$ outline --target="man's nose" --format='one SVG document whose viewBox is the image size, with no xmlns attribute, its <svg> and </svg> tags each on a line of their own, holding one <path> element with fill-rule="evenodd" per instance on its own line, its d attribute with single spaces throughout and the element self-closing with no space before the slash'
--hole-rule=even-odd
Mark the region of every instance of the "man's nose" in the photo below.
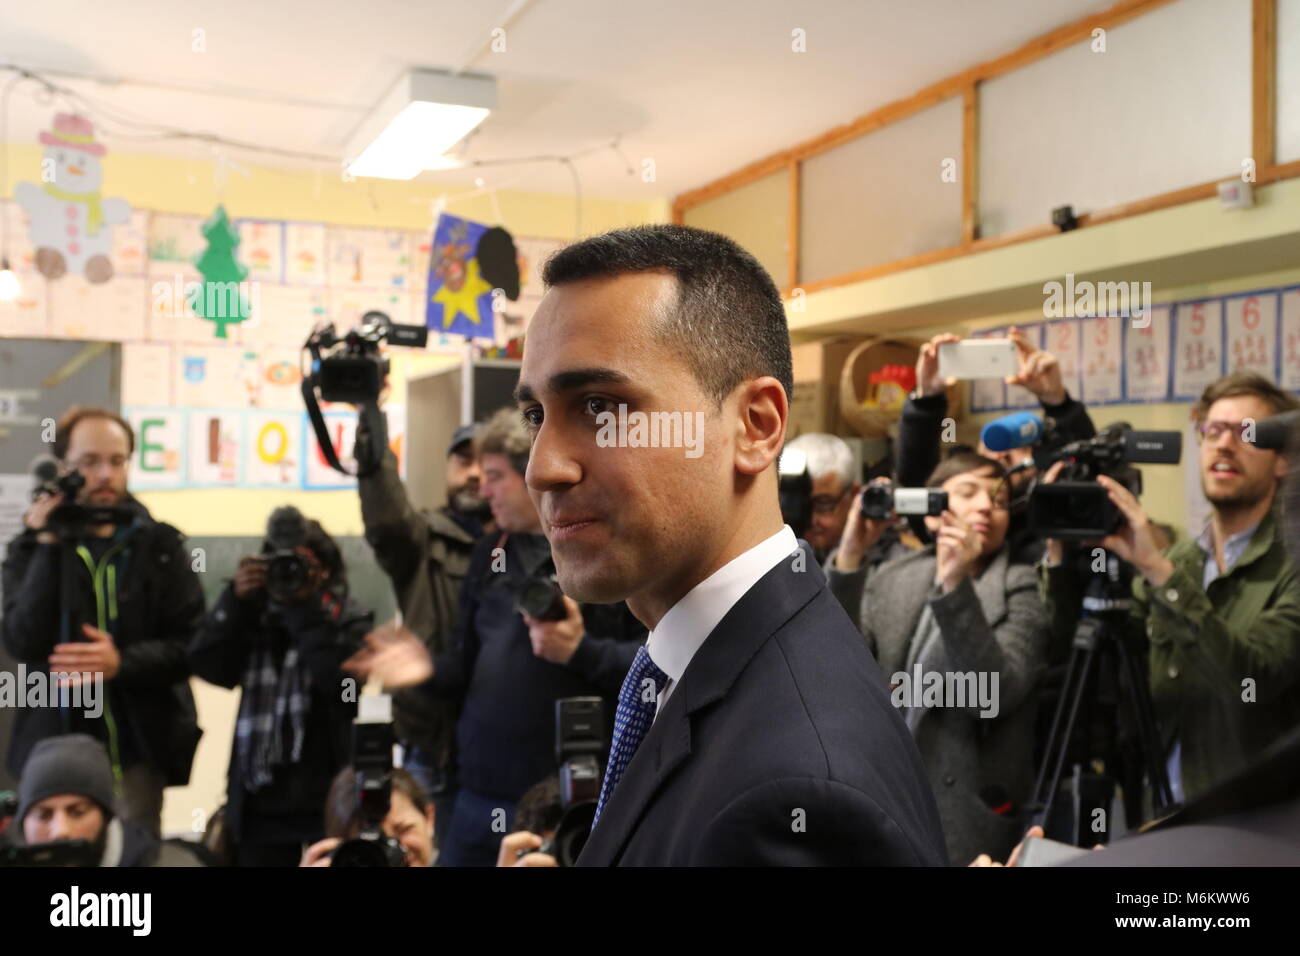
<svg viewBox="0 0 1300 956">
<path fill-rule="evenodd" d="M 48 828 L 50 841 L 53 841 L 66 838 L 69 832 L 67 817 L 61 813 L 55 813 L 51 819 Z"/>
<path fill-rule="evenodd" d="M 575 484 L 581 479 L 581 468 L 572 455 L 567 442 L 560 430 L 543 423 L 534 438 L 525 475 L 526 486 L 535 491 L 544 491 L 557 486 Z M 608 454 L 609 449 L 597 449 Z"/>
</svg>

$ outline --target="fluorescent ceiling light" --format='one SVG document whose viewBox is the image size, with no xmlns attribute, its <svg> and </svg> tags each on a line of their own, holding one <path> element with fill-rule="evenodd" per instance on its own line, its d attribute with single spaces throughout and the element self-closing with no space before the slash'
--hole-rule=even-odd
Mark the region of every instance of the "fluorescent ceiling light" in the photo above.
<svg viewBox="0 0 1300 956">
<path fill-rule="evenodd" d="M 495 106 L 496 82 L 491 76 L 453 75 L 427 70 L 412 70 L 403 76 L 364 120 L 349 141 L 346 155 L 352 157 L 346 171 L 355 176 L 397 179 L 410 179 L 426 168 L 448 168 L 442 155 L 482 122 Z"/>
</svg>

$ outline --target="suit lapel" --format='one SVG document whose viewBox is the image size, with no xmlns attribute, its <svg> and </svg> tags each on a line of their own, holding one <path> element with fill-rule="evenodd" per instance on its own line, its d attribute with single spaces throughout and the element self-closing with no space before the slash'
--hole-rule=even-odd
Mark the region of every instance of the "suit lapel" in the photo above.
<svg viewBox="0 0 1300 956">
<path fill-rule="evenodd" d="M 639 821 L 666 780 L 690 756 L 692 744 L 691 714 L 723 698 L 758 649 L 781 627 L 825 587 L 825 577 L 815 562 L 803 562 L 803 571 L 794 571 L 792 559 L 782 559 L 731 608 L 700 647 L 619 781 L 580 856 L 583 866 L 608 866 L 617 864 Z"/>
<path fill-rule="evenodd" d="M 873 596 L 879 598 L 882 606 L 878 608 L 867 607 L 867 613 L 872 615 L 872 626 L 879 634 L 877 657 L 882 670 L 887 676 L 904 669 L 910 642 L 926 604 L 928 593 L 933 583 L 935 571 L 935 561 L 932 553 L 922 552 L 913 557 L 904 558 L 897 566 L 897 571 L 889 577 L 882 577 L 880 586 L 874 591 Z"/>
</svg>

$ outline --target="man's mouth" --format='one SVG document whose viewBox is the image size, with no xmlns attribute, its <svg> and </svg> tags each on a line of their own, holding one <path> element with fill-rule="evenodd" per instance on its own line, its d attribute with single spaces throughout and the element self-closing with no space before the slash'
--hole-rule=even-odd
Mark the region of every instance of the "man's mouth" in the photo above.
<svg viewBox="0 0 1300 956">
<path fill-rule="evenodd" d="M 568 540 L 576 537 L 597 524 L 598 519 L 593 516 L 579 516 L 575 515 L 558 518 L 553 518 L 548 521 L 548 531 L 547 536 L 552 542 Z"/>
<path fill-rule="evenodd" d="M 1220 460 L 1213 463 L 1210 468 L 1210 472 L 1213 476 L 1226 478 L 1236 476 L 1240 474 L 1239 470 L 1231 463 L 1223 460 Z"/>
</svg>

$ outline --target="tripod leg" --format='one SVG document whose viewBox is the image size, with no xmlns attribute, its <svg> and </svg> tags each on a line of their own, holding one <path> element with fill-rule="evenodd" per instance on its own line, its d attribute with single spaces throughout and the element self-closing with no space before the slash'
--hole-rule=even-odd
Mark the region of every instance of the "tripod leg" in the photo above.
<svg viewBox="0 0 1300 956">
<path fill-rule="evenodd" d="M 1118 635 L 1115 642 L 1121 660 L 1131 706 L 1137 726 L 1142 755 L 1153 792 L 1154 813 L 1157 817 L 1165 815 L 1175 805 L 1162 748 L 1145 668 L 1138 659 L 1131 644 Z"/>
<path fill-rule="evenodd" d="M 1094 658 L 1097 647 L 1096 622 L 1086 617 L 1079 624 L 1073 641 L 1065 680 L 1035 788 L 1033 802 L 1032 823 L 1045 826 L 1055 801 L 1078 714 L 1092 675 Z M 1065 725 L 1061 726 L 1061 718 L 1065 716 Z"/>
</svg>

